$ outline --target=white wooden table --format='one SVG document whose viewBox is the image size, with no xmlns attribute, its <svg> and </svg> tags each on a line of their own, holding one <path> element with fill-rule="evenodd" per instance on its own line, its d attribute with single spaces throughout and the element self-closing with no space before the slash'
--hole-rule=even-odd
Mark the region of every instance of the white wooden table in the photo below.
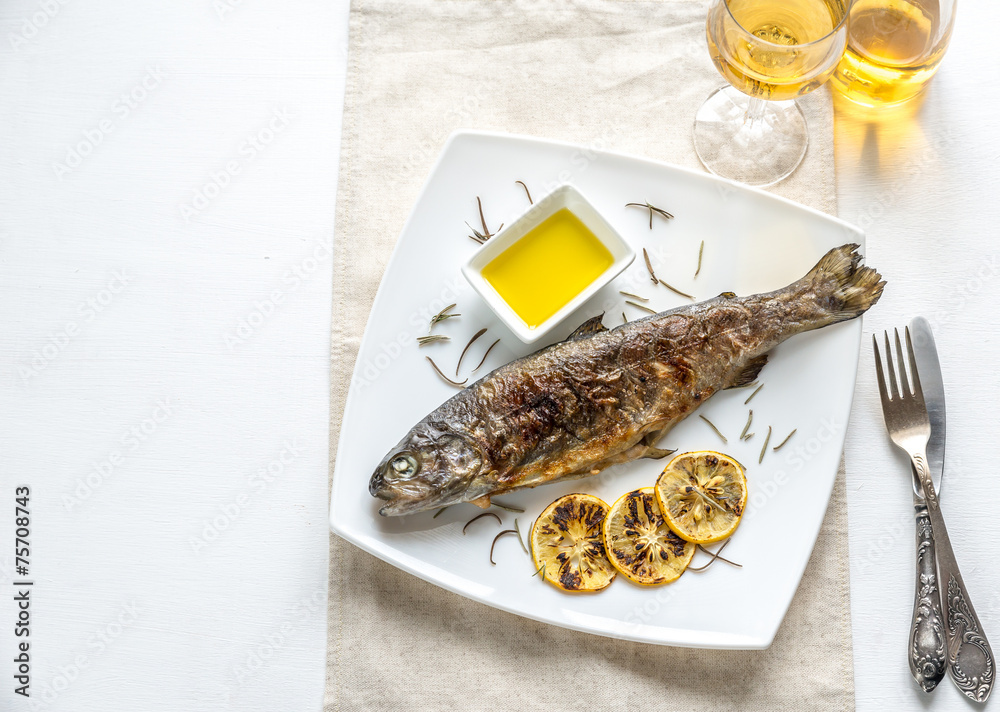
<svg viewBox="0 0 1000 712">
<path fill-rule="evenodd" d="M 0 511 L 12 513 L 15 485 L 31 487 L 31 703 L 12 694 L 14 605 L 13 517 L 0 516 L 0 702 L 3 710 L 308 710 L 321 708 L 326 627 L 329 264 L 346 50 L 347 2 L 260 4 L 221 0 L 194 5 L 11 0 L 0 11 L 0 176 L 0 404 Z M 943 505 L 983 623 L 1000 645 L 1000 571 L 994 557 L 999 499 L 991 466 L 1000 390 L 995 306 L 1000 295 L 1000 250 L 995 243 L 1000 210 L 993 183 L 1000 148 L 995 115 L 1000 93 L 983 70 L 996 5 L 962 5 L 952 48 L 923 108 L 911 118 L 878 125 L 839 116 L 837 134 L 841 216 L 869 230 L 868 257 L 890 280 L 882 303 L 865 319 L 866 334 L 927 314 L 935 326 L 949 398 L 948 461 Z M 885 439 L 866 345 L 847 440 L 857 701 L 859 710 L 920 709 L 926 702 L 909 679 L 904 654 L 914 574 L 914 549 L 906 468 Z M 930 701 L 935 710 L 967 710 L 957 691 L 945 682 Z"/>
</svg>

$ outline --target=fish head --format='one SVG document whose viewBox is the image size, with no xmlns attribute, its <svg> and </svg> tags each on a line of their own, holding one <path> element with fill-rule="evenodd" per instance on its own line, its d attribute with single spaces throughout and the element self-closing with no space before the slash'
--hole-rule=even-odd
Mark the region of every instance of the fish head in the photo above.
<svg viewBox="0 0 1000 712">
<path fill-rule="evenodd" d="M 420 423 L 394 448 L 385 456 L 370 479 L 369 490 L 372 495 L 387 502 L 379 511 L 384 516 L 395 516 L 413 513 L 462 501 L 470 482 L 483 469 L 484 457 L 481 448 L 469 438 L 446 428 L 429 423 Z"/>
</svg>

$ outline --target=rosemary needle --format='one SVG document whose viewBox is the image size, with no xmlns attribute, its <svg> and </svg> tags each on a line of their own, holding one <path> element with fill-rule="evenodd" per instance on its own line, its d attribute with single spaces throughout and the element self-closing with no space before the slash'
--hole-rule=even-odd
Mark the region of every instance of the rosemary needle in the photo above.
<svg viewBox="0 0 1000 712">
<path fill-rule="evenodd" d="M 515 529 L 518 535 L 519 542 L 521 545 L 525 553 L 530 555 L 530 553 L 522 540 L 523 536 L 520 531 L 518 521 L 515 516 L 514 523 Z"/>
<path fill-rule="evenodd" d="M 532 577 L 536 576 L 543 571 L 545 567 L 545 563 L 542 563 L 535 572 L 532 576 Z M 544 575 L 543 577 L 543 581 L 544 579 Z"/>
<path fill-rule="evenodd" d="M 727 439 L 715 425 L 708 419 L 702 415 L 698 416 L 707 423 L 713 430 L 723 441 L 724 443 L 728 443 Z"/>
<path fill-rule="evenodd" d="M 628 322 L 629 321 L 624 312 L 622 312 L 622 314 L 623 324 L 627 324 Z"/>
<path fill-rule="evenodd" d="M 472 337 L 463 350 L 461 354 L 456 367 L 455 376 L 459 376 L 459 371 L 462 361 L 468 350 L 476 340 L 486 333 L 487 328 L 482 328 Z"/>
<path fill-rule="evenodd" d="M 655 274 L 655 273 L 651 264 L 651 261 L 646 248 L 643 248 L 643 253 L 645 264 L 650 275 L 652 281 L 655 286 L 659 281 Z"/>
<path fill-rule="evenodd" d="M 748 397 L 745 401 L 744 403 L 745 405 L 749 403 L 753 398 L 761 389 L 763 387 L 763 383 L 761 383 Z"/>
<path fill-rule="evenodd" d="M 758 464 L 762 464 L 763 459 L 767 449 L 772 432 L 771 426 L 768 426 L 768 431 L 763 445 L 761 451 Z"/>
<path fill-rule="evenodd" d="M 492 350 L 500 341 L 499 337 L 493 342 L 484 354 L 480 362 L 472 372 L 475 373 L 484 363 L 489 354 Z"/>
<path fill-rule="evenodd" d="M 468 379 L 467 378 L 460 382 L 456 382 L 445 375 L 433 360 L 429 357 L 425 357 L 439 376 L 450 385 L 461 388 L 467 383 Z"/>
<path fill-rule="evenodd" d="M 533 205 L 533 201 L 527 186 L 523 181 L 518 180 L 514 182 L 521 185 L 522 185 L 529 201 L 529 203 Z"/>
<path fill-rule="evenodd" d="M 627 203 L 626 207 L 632 206 L 647 209 L 649 212 L 649 229 L 652 230 L 654 212 L 669 220 L 674 217 L 674 216 L 665 210 L 653 206 L 647 202 L 641 203 Z"/>
<path fill-rule="evenodd" d="M 704 571 L 717 560 L 720 560 L 738 568 L 742 568 L 741 564 L 736 563 L 721 556 L 721 554 L 731 540 L 727 539 L 717 551 L 713 552 L 701 545 L 697 545 L 700 550 L 712 557 L 710 561 L 704 565 L 696 568 L 688 567 L 688 571 Z"/>
<path fill-rule="evenodd" d="M 797 431 L 797 428 L 791 431 L 781 443 L 773 448 L 774 451 L 777 451 L 786 444 Z"/>
<path fill-rule="evenodd" d="M 447 319 L 461 316 L 461 314 L 454 314 L 448 313 L 458 305 L 454 303 L 443 309 L 437 314 L 430 318 L 430 326 L 432 327 L 436 324 Z"/>
<path fill-rule="evenodd" d="M 463 535 L 466 533 L 466 529 L 473 523 L 478 520 L 484 517 L 490 516 L 494 517 L 497 521 L 499 525 L 502 525 L 502 521 L 498 515 L 492 512 L 485 512 L 478 515 L 472 519 L 467 522 L 462 531 Z"/>
<path fill-rule="evenodd" d="M 436 334 L 429 334 L 431 335 L 421 336 L 416 339 L 419 348 L 420 347 L 433 343 L 443 341 L 449 341 L 450 337 L 446 335 Z"/>
<path fill-rule="evenodd" d="M 743 440 L 745 435 L 748 431 L 753 419 L 753 410 L 751 409 L 748 415 L 748 419 L 740 435 L 740 440 Z"/>
<path fill-rule="evenodd" d="M 667 283 L 661 279 L 656 280 L 664 286 L 670 290 L 681 296 L 691 299 L 692 301 L 695 300 L 695 297 L 678 289 Z"/>
<path fill-rule="evenodd" d="M 445 511 L 448 507 L 449 506 L 446 506 L 441 508 L 433 515 L 432 519 L 436 518 Z"/>
<path fill-rule="evenodd" d="M 641 302 L 648 302 L 650 299 L 625 291 L 619 290 L 619 293 L 624 296 L 629 297 Z"/>
<path fill-rule="evenodd" d="M 656 314 L 656 311 L 648 307 L 627 299 L 625 303 L 639 309 L 644 311 L 650 314 Z"/>
<path fill-rule="evenodd" d="M 696 271 L 694 275 L 695 279 L 699 274 L 701 269 L 702 263 L 703 252 L 705 244 L 704 240 L 701 240 L 698 256 L 698 259 Z"/>
<path fill-rule="evenodd" d="M 524 513 L 525 509 L 511 506 L 500 503 L 495 500 L 491 500 L 491 504 L 501 509 L 509 512 L 518 513 Z"/>
<path fill-rule="evenodd" d="M 496 563 L 493 559 L 493 554 L 495 546 L 497 542 L 503 535 L 512 533 L 516 535 L 518 533 L 513 529 L 506 529 L 497 534 L 492 543 L 490 551 L 490 561 L 491 565 L 496 565 Z"/>
</svg>

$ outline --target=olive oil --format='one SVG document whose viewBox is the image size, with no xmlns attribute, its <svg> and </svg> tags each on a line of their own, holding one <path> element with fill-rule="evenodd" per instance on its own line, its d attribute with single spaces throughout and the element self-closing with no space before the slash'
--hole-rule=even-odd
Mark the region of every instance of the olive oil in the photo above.
<svg viewBox="0 0 1000 712">
<path fill-rule="evenodd" d="M 530 329 L 535 329 L 571 301 L 613 264 L 613 256 L 600 240 L 570 211 L 564 208 L 547 218 L 487 264 L 482 270 L 482 276 Z"/>
</svg>

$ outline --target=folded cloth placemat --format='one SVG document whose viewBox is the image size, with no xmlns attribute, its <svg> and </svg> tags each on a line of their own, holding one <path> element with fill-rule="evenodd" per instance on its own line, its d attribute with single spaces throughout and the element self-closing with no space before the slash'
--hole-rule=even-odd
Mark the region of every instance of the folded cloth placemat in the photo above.
<svg viewBox="0 0 1000 712">
<path fill-rule="evenodd" d="M 331 442 L 335 447 L 354 362 L 374 295 L 402 225 L 449 133 L 458 128 L 487 129 L 564 140 L 698 168 L 690 133 L 694 114 L 706 96 L 723 82 L 709 61 L 705 40 L 706 3 L 688 0 L 654 2 L 534 0 L 354 0 L 352 7 L 335 244 L 332 349 Z M 335 537 L 331 536 L 328 659 L 325 703 L 327 710 L 636 710 L 842 710 L 854 708 L 844 476 L 841 472 L 812 558 L 774 644 L 766 651 L 699 651 L 624 642 L 548 626 L 473 602 L 408 575 Z M 809 122 L 810 146 L 802 166 L 773 191 L 831 214 L 836 211 L 830 100 L 824 90 L 801 101 Z M 367 477 L 367 473 L 334 473 L 330 476 Z"/>
</svg>

